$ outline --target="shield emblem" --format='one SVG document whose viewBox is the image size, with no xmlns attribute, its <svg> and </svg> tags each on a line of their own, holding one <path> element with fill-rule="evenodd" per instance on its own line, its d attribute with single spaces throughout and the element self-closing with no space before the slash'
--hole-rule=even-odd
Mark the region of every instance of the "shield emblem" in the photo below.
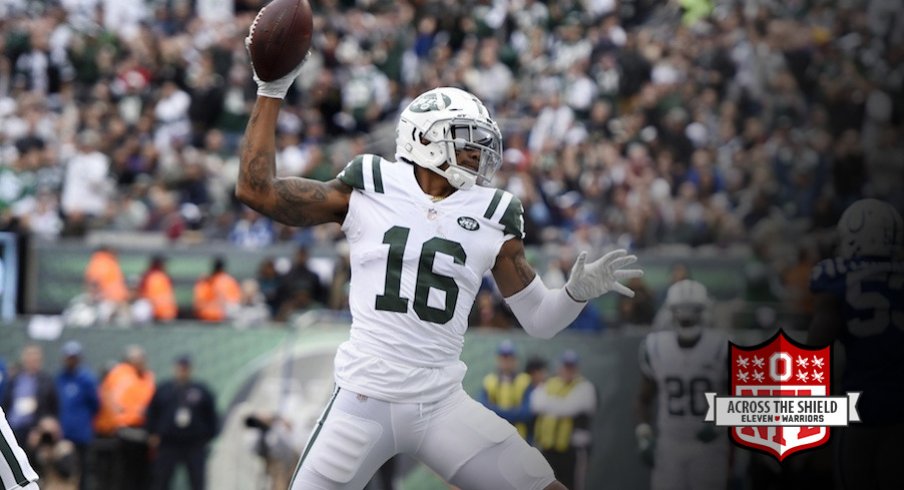
<svg viewBox="0 0 904 490">
<path fill-rule="evenodd" d="M 766 341 L 756 346 L 742 347 L 730 342 L 730 354 L 731 392 L 733 396 L 750 397 L 818 397 L 830 395 L 831 361 L 831 346 L 812 348 L 798 343 L 780 331 Z M 736 444 L 772 455 L 780 461 L 795 453 L 825 444 L 830 438 L 830 428 L 825 426 L 777 426 L 732 427 L 731 438 Z"/>
</svg>

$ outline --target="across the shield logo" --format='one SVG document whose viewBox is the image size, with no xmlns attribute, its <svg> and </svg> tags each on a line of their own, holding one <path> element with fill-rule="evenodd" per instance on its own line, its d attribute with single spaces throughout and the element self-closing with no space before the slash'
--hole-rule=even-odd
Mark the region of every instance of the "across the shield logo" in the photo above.
<svg viewBox="0 0 904 490">
<path fill-rule="evenodd" d="M 831 395 L 831 346 L 816 348 L 807 347 L 787 337 L 780 329 L 772 338 L 757 346 L 745 347 L 730 343 L 731 396 L 740 397 L 800 397 L 802 403 L 807 403 L 806 397 L 825 397 Z M 830 438 L 830 427 L 815 425 L 788 426 L 778 424 L 782 421 L 780 415 L 774 415 L 776 426 L 769 425 L 732 427 L 730 434 L 736 444 L 772 455 L 780 461 L 795 453 L 825 444 Z"/>
</svg>

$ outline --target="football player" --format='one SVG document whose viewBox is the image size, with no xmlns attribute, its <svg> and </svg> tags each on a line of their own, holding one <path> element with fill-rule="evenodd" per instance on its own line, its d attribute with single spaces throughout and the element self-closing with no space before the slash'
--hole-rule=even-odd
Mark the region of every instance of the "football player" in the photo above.
<svg viewBox="0 0 904 490">
<path fill-rule="evenodd" d="M 467 395 L 460 384 L 467 368 L 460 360 L 467 318 L 484 275 L 489 270 L 512 311 L 529 334 L 548 339 L 569 325 L 589 301 L 609 291 L 632 295 L 632 291 L 618 282 L 643 275 L 640 269 L 623 269 L 637 259 L 623 250 L 611 251 L 592 263 L 581 253 L 564 288 L 548 289 L 524 257 L 522 205 L 513 194 L 487 186 L 501 162 L 501 132 L 484 105 L 474 95 L 456 88 L 437 88 L 420 95 L 403 110 L 398 123 L 395 162 L 371 154 L 356 156 L 334 180 L 323 182 L 293 177 L 276 177 L 274 161 L 276 122 L 282 100 L 298 71 L 276 81 L 258 83 L 258 96 L 245 134 L 236 194 L 241 201 L 270 218 L 294 227 L 339 222 L 349 242 L 351 267 L 350 304 L 352 319 L 350 339 L 339 347 L 335 360 L 336 389 L 301 457 L 291 489 L 360 489 L 386 460 L 399 453 L 408 453 L 460 488 L 496 490 L 562 489 L 546 460 L 520 437 L 514 427 Z"/>
<path fill-rule="evenodd" d="M 729 451 L 728 438 L 712 424 L 703 421 L 708 407 L 704 393 L 724 391 L 728 381 L 727 363 L 728 343 L 726 336 L 710 328 L 711 303 L 706 289 L 701 283 L 691 280 L 681 280 L 668 289 L 663 308 L 668 308 L 673 328 L 650 333 L 640 345 L 641 384 L 637 402 L 638 425 L 635 430 L 639 450 L 644 462 L 652 466 L 651 489 L 700 490 L 724 489 L 727 484 L 729 465 Z M 652 423 L 654 401 L 656 421 Z"/>
<path fill-rule="evenodd" d="M 838 429 L 839 478 L 844 489 L 872 489 L 900 488 L 904 479 L 904 446 L 900 443 L 904 435 L 904 420 L 901 408 L 904 404 L 904 365 L 899 358 L 904 350 L 904 262 L 900 259 L 904 238 L 904 223 L 898 211 L 887 203 L 872 198 L 853 202 L 843 213 L 837 226 L 839 243 L 838 256 L 821 261 L 815 266 L 811 279 L 811 290 L 815 293 L 814 314 L 807 339 L 811 345 L 821 346 L 839 340 L 843 346 L 846 360 L 840 389 L 845 392 L 863 392 L 857 404 L 862 423 Z"/>
<path fill-rule="evenodd" d="M 0 489 L 9 490 L 38 490 L 37 480 L 38 476 L 31 466 L 23 449 L 19 446 L 6 418 L 4 411 L 0 407 Z"/>
</svg>

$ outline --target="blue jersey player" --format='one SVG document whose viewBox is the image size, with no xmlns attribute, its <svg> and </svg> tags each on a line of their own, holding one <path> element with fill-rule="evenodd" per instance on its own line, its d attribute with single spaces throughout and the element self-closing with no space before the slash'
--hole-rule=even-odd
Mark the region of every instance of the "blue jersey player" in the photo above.
<svg viewBox="0 0 904 490">
<path fill-rule="evenodd" d="M 824 260 L 815 266 L 811 280 L 811 290 L 816 294 L 815 311 L 808 337 L 810 345 L 825 345 L 838 339 L 843 344 L 846 359 L 841 385 L 841 390 L 863 392 L 857 405 L 863 424 L 855 424 L 839 430 L 839 476 L 843 489 L 871 489 L 902 488 L 904 481 L 904 409 L 904 362 L 901 358 L 904 353 L 904 261 L 900 260 L 904 238 L 904 223 L 900 214 L 889 204 L 873 199 L 864 199 L 854 203 L 845 210 L 838 223 L 839 253 L 837 257 Z"/>
</svg>

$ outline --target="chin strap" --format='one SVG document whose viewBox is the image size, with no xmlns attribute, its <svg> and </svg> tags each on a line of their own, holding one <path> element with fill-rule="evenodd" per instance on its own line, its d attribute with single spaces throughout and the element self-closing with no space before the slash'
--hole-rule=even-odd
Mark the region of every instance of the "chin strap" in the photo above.
<svg viewBox="0 0 904 490">
<path fill-rule="evenodd" d="M 476 176 L 468 171 L 457 166 L 450 164 L 447 169 L 442 172 L 451 185 L 457 189 L 461 189 L 465 190 L 468 189 L 474 185 L 476 181 Z"/>
</svg>

